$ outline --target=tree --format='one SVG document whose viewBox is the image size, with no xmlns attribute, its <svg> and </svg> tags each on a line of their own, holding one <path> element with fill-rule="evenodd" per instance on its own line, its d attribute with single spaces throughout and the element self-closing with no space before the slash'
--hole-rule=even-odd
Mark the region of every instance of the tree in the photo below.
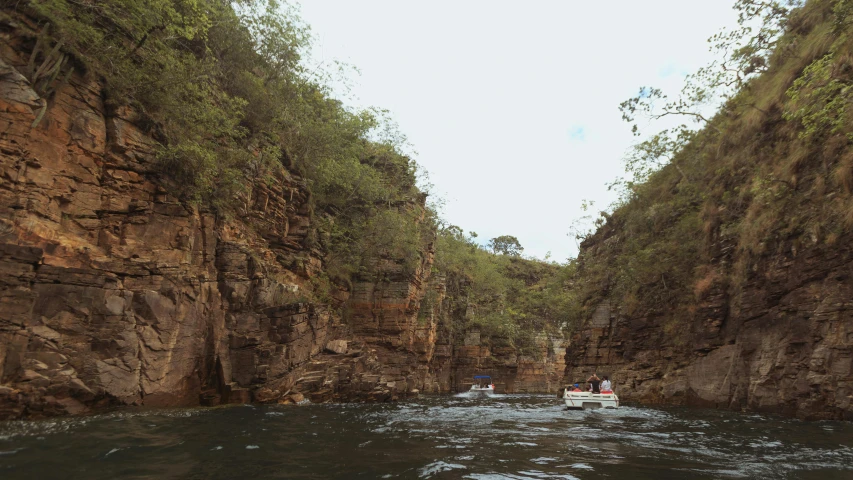
<svg viewBox="0 0 853 480">
<path fill-rule="evenodd" d="M 42 27 L 24 71 L 46 100 L 40 115 L 46 112 L 49 93 L 72 74 L 72 66 L 104 82 L 103 96 L 110 116 L 127 105 L 136 125 L 147 130 L 160 143 L 156 149 L 162 178 L 182 200 L 213 207 L 219 214 L 244 216 L 247 200 L 262 183 L 276 191 L 276 182 L 296 175 L 310 193 L 308 209 L 313 221 L 304 246 L 325 251 L 325 272 L 336 281 L 376 271 L 377 258 L 394 261 L 411 271 L 416 269 L 433 236 L 432 213 L 421 210 L 425 193 L 417 189 L 417 163 L 404 153 L 406 141 L 384 110 L 349 107 L 332 93 L 331 76 L 323 68 L 306 66 L 311 39 L 292 2 L 285 0 L 25 0 L 4 3 L 5 10 L 20 9 L 23 15 L 34 16 Z"/>
<path fill-rule="evenodd" d="M 489 248 L 495 253 L 514 256 L 520 256 L 524 249 L 520 244 L 516 237 L 507 235 L 492 238 L 488 243 Z"/>
<path fill-rule="evenodd" d="M 637 95 L 622 102 L 619 107 L 623 120 L 629 123 L 635 136 L 640 136 L 639 119 L 655 121 L 668 117 L 688 119 L 689 122 L 666 129 L 635 145 L 625 158 L 626 169 L 632 178 L 618 180 L 611 186 L 622 187 L 624 198 L 629 198 L 635 186 L 645 181 L 650 175 L 671 161 L 674 156 L 693 140 L 698 129 L 708 127 L 719 134 L 717 127 L 710 121 L 719 105 L 725 105 L 728 110 L 744 107 L 757 107 L 752 104 L 737 105 L 737 94 L 749 86 L 749 81 L 767 69 L 771 53 L 777 49 L 792 11 L 803 6 L 805 0 L 737 0 L 733 8 L 738 12 L 738 27 L 733 30 L 720 32 L 708 39 L 711 51 L 717 53 L 718 59 L 687 77 L 684 87 L 675 99 L 671 99 L 659 88 L 641 87 Z"/>
<path fill-rule="evenodd" d="M 659 89 L 651 87 L 641 87 L 637 95 L 621 103 L 619 108 L 624 120 L 632 124 L 633 134 L 639 135 L 638 117 L 656 120 L 669 116 L 679 116 L 691 119 L 702 126 L 708 124 L 709 120 L 704 111 L 709 106 L 713 107 L 731 100 L 753 78 L 767 69 L 769 57 L 783 37 L 789 16 L 793 10 L 804 6 L 805 0 L 738 0 L 733 7 L 738 13 L 738 28 L 730 31 L 723 31 L 709 38 L 710 49 L 719 58 L 687 77 L 684 87 L 676 99 L 672 100 Z"/>
</svg>

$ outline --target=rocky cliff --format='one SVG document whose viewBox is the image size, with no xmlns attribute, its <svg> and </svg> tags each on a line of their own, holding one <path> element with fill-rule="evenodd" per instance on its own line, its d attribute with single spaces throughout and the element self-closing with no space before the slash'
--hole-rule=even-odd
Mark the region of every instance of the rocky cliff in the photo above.
<svg viewBox="0 0 853 480">
<path fill-rule="evenodd" d="M 424 308 L 432 314 L 431 323 L 435 324 L 434 352 L 429 364 L 434 382 L 431 390 L 463 392 L 471 388 L 474 375 L 490 375 L 499 393 L 554 392 L 561 386 L 563 381 L 566 339 L 552 329 L 541 327 L 528 337 L 521 335 L 510 337 L 483 326 L 477 321 L 490 313 L 489 299 L 476 294 L 474 286 L 476 279 L 460 279 L 455 273 L 448 276 L 440 276 L 435 279 L 441 286 L 439 296 L 425 296 Z M 512 262 L 533 265 L 553 274 L 545 265 L 515 258 Z M 519 304 L 509 303 L 510 308 L 523 308 Z"/>
<path fill-rule="evenodd" d="M 176 199 L 173 185 L 156 172 L 154 154 L 155 140 L 140 127 L 132 108 L 109 113 L 103 104 L 102 84 L 75 73 L 48 101 L 40 97 L 21 73 L 27 65 L 25 24 L 6 24 L 0 58 L 0 305 L 0 416 L 9 417 L 81 412 L 114 404 L 162 406 L 286 400 L 295 391 L 319 401 L 330 399 L 388 399 L 409 394 L 424 382 L 415 351 L 417 305 L 432 262 L 427 251 L 415 275 L 400 275 L 375 283 L 355 283 L 350 305 L 357 313 L 347 325 L 325 305 L 305 300 L 314 287 L 311 280 L 323 267 L 323 252 L 305 246 L 311 220 L 304 181 L 281 168 L 274 180 L 251 185 L 237 215 L 226 218 Z M 348 291 L 334 293 L 337 305 L 347 302 Z"/>
<path fill-rule="evenodd" d="M 23 18 L 4 18 L 0 51 L 0 367 L 0 418 L 82 413 L 116 405 L 181 406 L 255 402 L 394 400 L 424 391 L 447 392 L 457 387 L 450 379 L 459 367 L 467 377 L 486 355 L 462 353 L 449 363 L 454 347 L 446 342 L 437 346 L 439 307 L 419 308 L 426 291 L 442 298 L 444 287 L 441 279 L 431 279 L 432 246 L 423 251 L 413 272 L 392 259 L 377 259 L 370 271 L 357 275 L 349 287 L 334 287 L 318 302 L 318 278 L 324 276 L 326 251 L 308 238 L 314 229 L 307 185 L 302 178 L 280 166 L 270 178 L 251 180 L 234 213 L 222 216 L 204 205 L 180 200 L 177 186 L 157 168 L 155 130 L 134 108 L 107 108 L 101 79 L 74 71 L 48 95 L 40 95 L 25 75 L 38 26 Z M 535 360 L 518 362 L 519 370 L 530 370 L 523 390 L 545 389 Z M 503 377 L 511 386 L 517 364 L 507 360 L 513 370 Z M 401 207 L 423 212 L 423 205 L 416 202 Z"/>
<path fill-rule="evenodd" d="M 794 13 L 766 72 L 751 81 L 671 163 L 649 179 L 582 245 L 577 286 L 586 292 L 581 305 L 585 315 L 566 353 L 567 378 L 581 382 L 594 371 L 611 376 L 618 394 L 626 401 L 725 408 L 778 413 L 812 419 L 853 419 L 853 257 L 851 227 L 849 116 L 839 121 L 828 105 L 817 93 L 827 84 L 850 85 L 849 49 L 847 11 L 827 1 L 814 1 Z M 835 118 L 837 129 L 816 128 L 801 117 L 803 111 L 826 123 Z M 814 73 L 829 64 L 826 79 Z"/>
<path fill-rule="evenodd" d="M 594 371 L 611 376 L 623 400 L 654 404 L 672 404 L 778 413 L 812 419 L 853 419 L 853 310 L 850 277 L 853 257 L 848 253 L 841 255 L 813 252 L 796 257 L 777 258 L 744 287 L 742 308 L 734 308 L 731 297 L 719 288 L 691 314 L 685 314 L 678 327 L 670 316 L 658 314 L 635 316 L 621 314 L 608 303 L 598 305 L 592 318 L 573 338 L 567 356 L 567 378 L 581 382 Z"/>
<path fill-rule="evenodd" d="M 563 383 L 565 349 L 563 337 L 551 337 L 544 333 L 537 336 L 536 341 L 537 350 L 532 354 L 523 354 L 511 346 L 493 346 L 480 339 L 479 332 L 471 332 L 466 335 L 463 343 L 459 345 L 439 345 L 445 353 L 443 361 L 453 367 L 449 369 L 441 368 L 439 362 L 435 362 L 439 370 L 449 371 L 453 374 L 445 380 L 453 391 L 464 391 L 470 388 L 474 375 L 490 375 L 499 393 L 549 393 L 557 391 Z"/>
</svg>

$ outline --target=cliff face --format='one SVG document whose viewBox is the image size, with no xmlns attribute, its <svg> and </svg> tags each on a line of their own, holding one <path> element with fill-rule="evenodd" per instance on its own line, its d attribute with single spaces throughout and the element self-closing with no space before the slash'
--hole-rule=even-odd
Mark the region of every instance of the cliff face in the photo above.
<svg viewBox="0 0 853 480">
<path fill-rule="evenodd" d="M 181 406 L 255 402 L 394 400 L 424 391 L 452 391 L 451 372 L 460 367 L 466 376 L 474 373 L 462 346 L 457 362 L 436 363 L 451 346 L 436 345 L 441 314 L 439 307 L 419 308 L 427 290 L 442 300 L 445 287 L 440 279 L 430 279 L 433 251 L 424 251 L 413 273 L 391 260 L 378 260 L 373 271 L 354 281 L 351 289 L 328 292 L 332 306 L 313 302 L 317 276 L 323 273 L 325 252 L 306 240 L 312 229 L 308 192 L 304 181 L 281 167 L 271 180 L 251 182 L 235 213 L 227 218 L 175 198 L 176 187 L 156 168 L 155 141 L 130 107 L 111 112 L 103 105 L 102 83 L 75 73 L 48 98 L 41 98 L 24 75 L 32 33 L 24 23 L 4 30 L 0 58 L 0 370 L 0 418 L 80 413 L 115 405 Z M 542 382 L 527 380 L 525 389 L 547 388 Z M 504 376 L 511 385 L 516 366 Z"/>
<path fill-rule="evenodd" d="M 174 189 L 154 171 L 154 140 L 136 124 L 132 109 L 109 114 L 103 104 L 100 83 L 74 74 L 51 98 L 37 127 L 32 126 L 45 102 L 19 72 L 27 63 L 19 32 L 6 30 L 0 58 L 0 296 L 0 417 L 84 412 L 89 409 L 114 404 L 189 405 L 255 401 L 289 401 L 289 392 L 308 394 L 314 399 L 388 399 L 410 393 L 423 381 L 413 344 L 418 333 L 413 320 L 432 258 L 427 251 L 417 273 L 372 285 L 356 284 L 353 308 L 364 313 L 347 326 L 324 305 L 304 301 L 321 266 L 323 252 L 303 246 L 311 224 L 303 181 L 281 168 L 274 181 L 252 184 L 237 216 L 225 219 L 178 201 L 170 192 Z M 333 292 L 337 303 L 347 302 L 347 291 Z"/>
<path fill-rule="evenodd" d="M 812 419 L 853 419 L 853 265 L 850 172 L 850 117 L 826 107 L 839 104 L 838 98 L 817 96 L 825 84 L 850 86 L 849 41 L 849 21 L 838 16 L 850 14 L 827 1 L 811 1 L 805 8 L 795 11 L 766 72 L 752 80 L 688 146 L 623 204 L 594 235 L 584 242 L 579 259 L 579 288 L 586 288 L 582 308 L 588 314 L 575 333 L 566 354 L 568 380 L 582 381 L 594 371 L 611 377 L 620 397 L 628 401 L 704 406 L 778 413 Z M 799 118 L 805 113 L 820 122 L 834 122 L 835 128 L 818 128 Z M 826 67 L 826 78 L 813 73 Z"/>
<path fill-rule="evenodd" d="M 430 315 L 430 323 L 434 325 L 434 352 L 428 363 L 434 384 L 427 386 L 430 391 L 442 391 L 463 392 L 470 389 L 475 375 L 490 375 L 498 393 L 520 393 L 555 392 L 562 384 L 565 367 L 565 338 L 541 332 L 533 336 L 531 349 L 519 350 L 509 338 L 486 335 L 477 327 L 470 327 L 470 320 L 477 315 L 471 285 L 466 282 L 451 281 L 449 287 L 444 276 L 435 279 L 440 283 L 440 295 L 432 298 L 426 307 Z"/>
<path fill-rule="evenodd" d="M 439 345 L 445 353 L 444 363 L 451 365 L 452 376 L 445 379 L 448 389 L 455 391 L 465 391 L 470 388 L 474 375 L 490 375 L 499 393 L 521 393 L 556 392 L 561 385 L 565 366 L 564 360 L 565 352 L 563 337 L 550 337 L 543 333 L 536 338 L 537 350 L 535 355 L 527 355 L 519 353 L 516 348 L 509 346 L 491 346 L 481 341 L 479 333 L 471 331 L 466 337 L 462 345 Z"/>
<path fill-rule="evenodd" d="M 849 250 L 812 249 L 794 256 L 790 254 L 768 259 L 743 288 L 739 307 L 735 308 L 729 294 L 718 284 L 694 314 L 675 320 L 687 326 L 680 327 L 667 315 L 623 316 L 608 303 L 599 303 L 591 320 L 574 335 L 567 353 L 567 378 L 581 382 L 594 371 L 611 376 L 622 400 L 654 404 L 676 404 L 778 413 L 812 419 L 853 419 L 853 311 L 851 279 L 853 256 Z"/>
</svg>

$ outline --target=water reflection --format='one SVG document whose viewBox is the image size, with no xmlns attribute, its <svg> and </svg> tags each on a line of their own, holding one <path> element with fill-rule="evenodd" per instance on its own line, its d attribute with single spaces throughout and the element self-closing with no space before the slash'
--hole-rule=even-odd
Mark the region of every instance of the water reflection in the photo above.
<svg viewBox="0 0 853 480">
<path fill-rule="evenodd" d="M 181 410 L 124 410 L 95 417 L 0 423 L 0 479 L 26 478 L 359 478 L 587 479 L 617 476 L 630 479 L 732 478 L 853 479 L 853 426 L 848 423 L 820 422 L 816 423 L 719 411 L 622 407 L 617 410 L 567 411 L 550 395 L 498 395 L 488 398 L 468 398 L 464 396 L 426 397 L 413 402 L 385 405 L 324 405 L 252 407 L 247 406 Z"/>
</svg>

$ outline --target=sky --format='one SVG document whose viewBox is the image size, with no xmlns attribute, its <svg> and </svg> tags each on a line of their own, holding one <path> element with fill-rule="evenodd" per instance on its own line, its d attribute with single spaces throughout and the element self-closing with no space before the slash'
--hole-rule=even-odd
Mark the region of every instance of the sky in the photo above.
<svg viewBox="0 0 853 480">
<path fill-rule="evenodd" d="M 444 200 L 442 216 L 447 222 L 477 233 L 482 242 L 501 235 L 514 235 L 525 249 L 523 254 L 562 262 L 578 253 L 575 238 L 569 234 L 573 221 L 587 214 L 581 208 L 582 200 L 593 200 L 596 213 L 616 200 L 606 185 L 624 173 L 622 158 L 635 141 L 628 124 L 621 120 L 618 103 L 636 94 L 640 86 L 654 86 L 676 95 L 687 74 L 712 61 L 706 38 L 737 23 L 732 0 L 611 0 L 607 2 L 572 0 L 528 0 L 523 2 L 498 0 L 412 1 L 390 0 L 302 0 L 299 15 L 312 28 L 313 44 L 310 62 L 328 67 L 335 59 L 357 67 L 360 72 L 349 76 L 353 88 L 345 100 L 351 105 L 386 108 L 413 146 L 415 160 L 428 171 L 434 194 Z"/>
</svg>

